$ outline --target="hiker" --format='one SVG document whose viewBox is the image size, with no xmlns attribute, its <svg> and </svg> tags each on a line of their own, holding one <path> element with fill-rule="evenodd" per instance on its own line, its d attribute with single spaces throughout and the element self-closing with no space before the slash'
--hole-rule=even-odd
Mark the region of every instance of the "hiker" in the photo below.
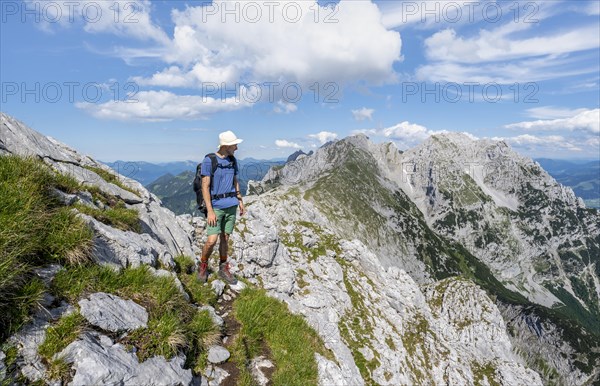
<svg viewBox="0 0 600 386">
<path fill-rule="evenodd" d="M 217 153 L 207 155 L 201 165 L 201 176 L 202 196 L 206 206 L 207 231 L 208 239 L 202 250 L 201 260 L 198 275 L 200 282 L 205 283 L 208 277 L 208 259 L 212 252 L 215 245 L 219 239 L 219 276 L 230 284 L 236 284 L 237 280 L 229 270 L 228 255 L 228 240 L 233 231 L 236 219 L 236 211 L 239 205 L 241 217 L 245 212 L 237 176 L 238 168 L 234 153 L 237 149 L 237 144 L 241 143 L 243 139 L 238 139 L 232 131 L 226 131 L 219 134 L 219 147 Z M 213 161 L 216 157 L 216 163 L 213 175 Z"/>
</svg>

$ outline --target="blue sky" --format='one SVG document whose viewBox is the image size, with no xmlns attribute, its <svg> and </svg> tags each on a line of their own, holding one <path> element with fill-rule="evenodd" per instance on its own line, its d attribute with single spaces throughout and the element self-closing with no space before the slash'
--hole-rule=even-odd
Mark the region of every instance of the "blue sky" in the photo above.
<svg viewBox="0 0 600 386">
<path fill-rule="evenodd" d="M 30 126 L 100 160 L 142 160 L 154 162 L 197 159 L 216 148 L 218 132 L 232 129 L 243 141 L 237 153 L 238 157 L 271 158 L 285 156 L 300 148 L 307 152 L 327 141 L 363 131 L 376 142 L 394 141 L 401 150 L 417 145 L 431 134 L 442 131 L 462 131 L 479 138 L 502 138 L 521 153 L 534 158 L 600 159 L 600 2 L 596 1 L 381 1 L 344 1 L 336 2 L 294 1 L 216 2 L 184 1 L 1 1 L 0 72 L 2 87 L 1 110 L 21 120 Z"/>
</svg>

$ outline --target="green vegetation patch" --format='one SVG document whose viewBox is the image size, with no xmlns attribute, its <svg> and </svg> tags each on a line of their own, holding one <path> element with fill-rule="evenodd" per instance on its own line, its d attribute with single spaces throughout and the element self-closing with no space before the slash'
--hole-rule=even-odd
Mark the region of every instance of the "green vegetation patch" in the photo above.
<svg viewBox="0 0 600 386">
<path fill-rule="evenodd" d="M 338 259 L 343 271 L 343 279 L 347 292 L 350 297 L 353 309 L 349 311 L 343 316 L 338 324 L 341 336 L 352 352 L 356 364 L 366 384 L 371 385 L 376 384 L 371 376 L 372 372 L 380 366 L 379 355 L 378 351 L 373 348 L 371 341 L 375 339 L 373 332 L 374 328 L 372 318 L 372 311 L 366 307 L 364 295 L 360 291 L 355 289 L 354 285 L 349 277 L 348 271 L 352 268 L 350 264 Z M 375 356 L 370 360 L 366 359 L 360 349 L 365 347 L 370 348 Z"/>
<path fill-rule="evenodd" d="M 294 227 L 292 232 L 287 232 L 281 229 L 279 233 L 282 243 L 289 248 L 295 248 L 303 252 L 307 257 L 309 262 L 315 260 L 320 256 L 325 256 L 329 249 L 337 254 L 341 253 L 336 236 L 326 232 L 318 225 L 305 221 L 299 221 L 294 223 Z M 316 244 L 309 247 L 304 245 L 302 235 L 300 231 L 303 228 L 307 228 L 313 231 L 316 237 Z"/>
<path fill-rule="evenodd" d="M 131 332 L 121 343 L 129 347 L 136 346 L 138 359 L 142 361 L 157 355 L 163 355 L 167 360 L 182 350 L 187 356 L 186 365 L 198 371 L 206 363 L 197 363 L 208 345 L 214 343 L 221 332 L 213 324 L 207 312 L 200 312 L 184 298 L 177 288 L 172 277 L 158 277 L 153 275 L 146 265 L 117 272 L 108 267 L 89 265 L 88 266 L 74 267 L 59 272 L 52 283 L 52 290 L 55 295 L 63 297 L 71 304 L 76 304 L 79 299 L 91 293 L 102 292 L 115 294 L 125 299 L 130 299 L 143 306 L 149 314 L 148 327 Z"/>
<path fill-rule="evenodd" d="M 275 371 L 271 380 L 274 385 L 316 385 L 318 378 L 317 364 L 313 354 L 318 353 L 331 359 L 332 355 L 325 347 L 318 335 L 301 316 L 292 314 L 284 303 L 267 295 L 265 291 L 248 287 L 242 291 L 234 303 L 233 310 L 235 317 L 241 324 L 240 332 L 236 339 L 232 355 L 235 362 L 239 364 L 245 363 L 263 351 L 263 344 L 267 346 L 271 353 L 275 366 Z M 242 365 L 239 384 L 251 384 L 247 369 Z"/>
<path fill-rule="evenodd" d="M 45 341 L 38 347 L 38 353 L 50 363 L 53 355 L 62 351 L 69 344 L 74 341 L 83 330 L 85 326 L 85 318 L 78 312 L 74 312 L 62 317 L 58 322 L 47 329 Z"/>
<path fill-rule="evenodd" d="M 185 290 L 190 296 L 192 302 L 199 304 L 207 304 L 216 307 L 218 298 L 211 286 L 202 284 L 197 277 L 197 270 L 194 269 L 195 263 L 192 258 L 184 255 L 179 255 L 174 258 L 175 264 L 176 265 L 175 270 Z M 211 281 L 214 276 L 212 274 L 208 281 Z"/>
<path fill-rule="evenodd" d="M 474 377 L 474 382 L 475 386 L 481 386 L 485 385 L 496 386 L 501 386 L 501 384 L 495 380 L 495 376 L 496 370 L 491 362 L 486 363 L 482 365 L 476 362 L 472 362 L 471 367 Z M 487 381 L 484 384 L 484 379 Z"/>
<path fill-rule="evenodd" d="M 29 320 L 30 315 L 41 299 L 44 291 L 44 286 L 34 273 L 34 269 L 53 263 L 68 264 L 78 264 L 88 261 L 91 255 L 93 233 L 80 218 L 63 205 L 54 193 L 54 189 L 63 189 L 71 191 L 78 185 L 73 179 L 58 174 L 40 160 L 32 158 L 22 158 L 15 156 L 0 156 L 0 342 L 16 331 Z"/>
<path fill-rule="evenodd" d="M 141 233 L 141 226 L 138 212 L 134 209 L 130 209 L 126 207 L 124 202 L 120 201 L 112 207 L 105 207 L 105 209 L 101 209 L 93 208 L 83 204 L 78 203 L 74 205 L 79 211 L 93 217 L 97 220 L 107 225 L 126 231 L 131 231 Z"/>
</svg>

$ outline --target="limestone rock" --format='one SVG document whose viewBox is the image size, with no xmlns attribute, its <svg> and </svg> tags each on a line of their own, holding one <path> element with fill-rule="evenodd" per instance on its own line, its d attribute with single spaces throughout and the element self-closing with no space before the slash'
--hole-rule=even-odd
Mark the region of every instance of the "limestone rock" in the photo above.
<svg viewBox="0 0 600 386">
<path fill-rule="evenodd" d="M 78 302 L 81 314 L 92 324 L 97 326 L 105 330 L 114 332 L 125 331 L 130 331 L 147 326 L 148 314 L 144 308 L 131 300 L 125 300 L 115 295 L 101 292 L 90 294 L 89 299 L 82 299 Z"/>
<path fill-rule="evenodd" d="M 211 284 L 211 287 L 217 296 L 221 296 L 225 288 L 225 284 L 223 281 L 216 279 L 218 280 L 214 280 Z"/>
<path fill-rule="evenodd" d="M 263 371 L 263 369 L 268 368 L 273 368 L 274 364 L 268 359 L 262 356 L 260 356 L 252 359 L 250 363 L 250 370 L 253 377 L 256 382 L 261 386 L 265 386 L 268 384 L 269 380 Z"/>
<path fill-rule="evenodd" d="M 5 379 L 6 375 L 6 371 L 7 369 L 5 364 L 4 361 L 6 357 L 5 353 L 2 351 L 0 351 L 0 381 L 2 381 Z"/>
<path fill-rule="evenodd" d="M 222 386 L 223 382 L 230 374 L 225 370 L 217 366 L 209 365 L 205 370 L 206 377 L 203 381 L 203 383 L 206 379 L 206 383 L 201 384 L 203 385 L 210 386 Z"/>
<path fill-rule="evenodd" d="M 229 351 L 225 348 L 221 346 L 214 345 L 209 347 L 208 354 L 208 360 L 210 363 L 217 364 L 222 363 L 228 360 L 230 356 L 230 355 Z"/>
<path fill-rule="evenodd" d="M 135 354 L 127 352 L 121 344 L 115 343 L 108 337 L 94 332 L 86 332 L 78 339 L 67 346 L 57 357 L 63 357 L 67 363 L 71 363 L 75 373 L 71 385 L 111 384 L 130 385 L 170 385 L 174 386 L 191 384 L 192 380 L 191 370 L 182 368 L 186 359 L 179 355 L 168 361 L 161 356 L 151 358 L 140 364 Z"/>
</svg>

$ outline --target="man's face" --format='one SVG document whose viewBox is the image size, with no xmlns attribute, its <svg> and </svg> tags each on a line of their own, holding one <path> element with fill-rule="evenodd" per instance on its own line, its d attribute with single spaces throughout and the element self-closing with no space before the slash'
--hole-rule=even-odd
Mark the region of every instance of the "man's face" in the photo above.
<svg viewBox="0 0 600 386">
<path fill-rule="evenodd" d="M 237 144 L 235 145 L 226 146 L 226 151 L 228 154 L 229 155 L 233 155 L 234 153 L 237 149 Z"/>
</svg>

